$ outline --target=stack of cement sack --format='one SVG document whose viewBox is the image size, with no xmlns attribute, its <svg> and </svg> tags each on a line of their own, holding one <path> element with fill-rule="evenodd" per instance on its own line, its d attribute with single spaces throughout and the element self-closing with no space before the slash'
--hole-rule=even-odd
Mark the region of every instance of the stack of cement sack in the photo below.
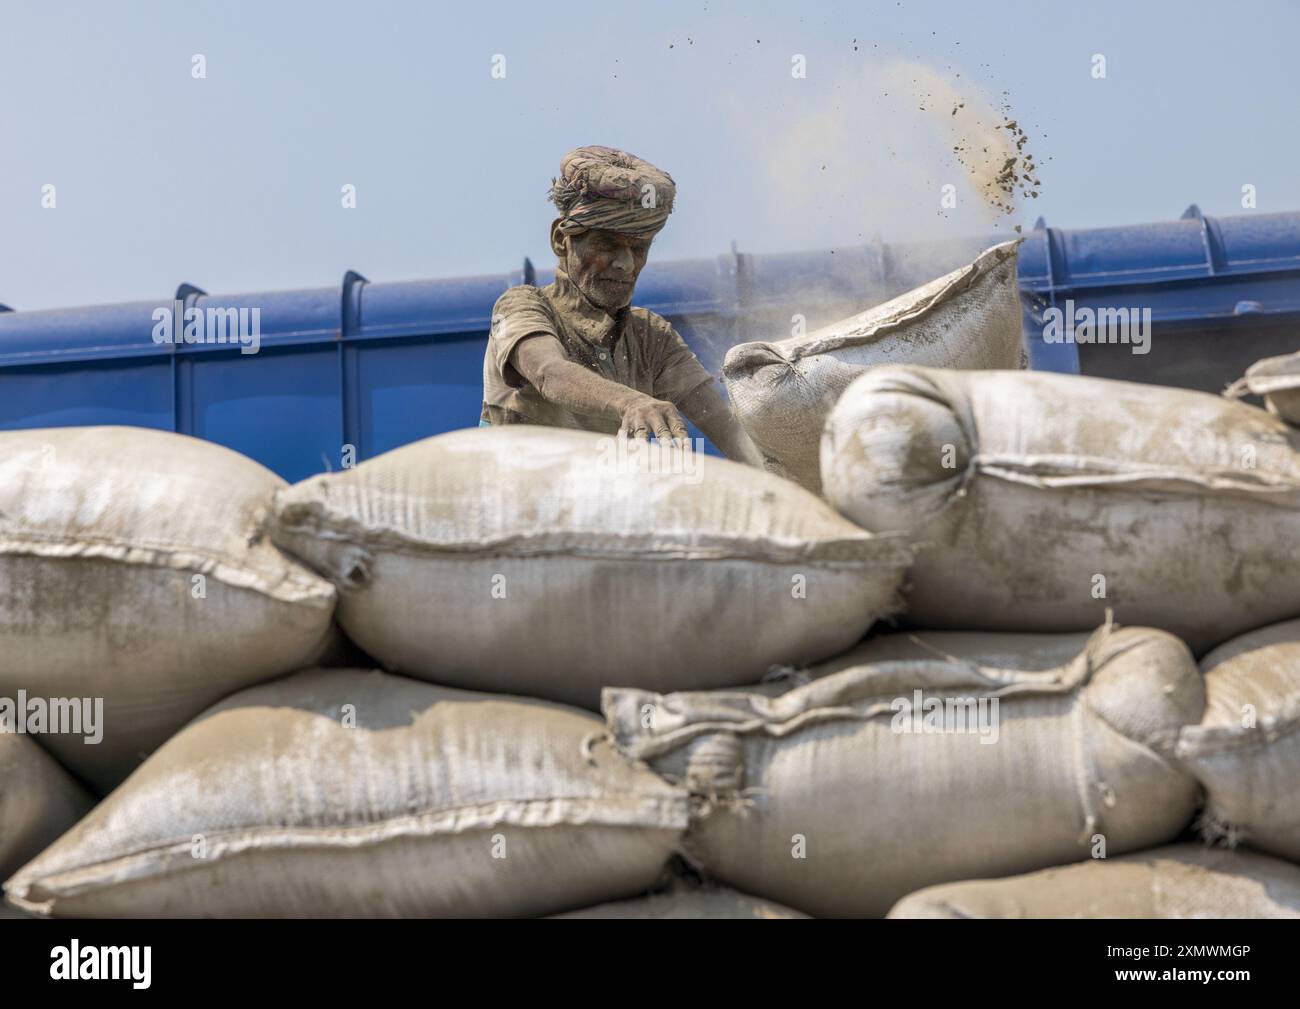
<svg viewBox="0 0 1300 1009">
<path fill-rule="evenodd" d="M 773 665 L 805 665 L 845 650 L 894 609 L 911 552 L 900 537 L 875 537 L 837 514 L 824 501 L 773 475 L 677 448 L 655 451 L 591 434 L 522 428 L 455 432 L 290 488 L 254 463 L 192 439 L 119 428 L 18 434 L 9 463 L 30 482 L 12 481 L 4 513 L 12 544 L 27 536 L 47 564 L 23 596 L 24 572 L 3 571 L 5 595 L 30 607 L 9 621 L 21 661 L 6 666 L 5 689 L 106 697 L 100 746 L 57 734 L 12 738 L 30 748 L 39 739 L 103 794 L 124 781 L 73 828 L 87 803 L 72 778 L 31 786 L 49 793 L 44 808 L 0 807 L 23 838 L 16 863 L 57 839 L 7 880 L 8 900 L 30 913 L 70 916 L 546 915 L 635 898 L 660 886 L 689 823 L 690 794 L 614 748 L 599 716 L 540 697 L 597 708 L 602 687 L 705 688 L 751 684 Z M 657 898 L 646 913 L 794 916 L 752 898 L 712 888 Z M 329 642 L 337 586 L 341 627 L 397 675 L 364 669 L 309 668 Z M 83 633 L 51 663 L 33 642 L 67 628 Z M 28 549 L 13 547 L 3 563 L 27 563 Z M 23 455 L 50 458 L 48 473 Z"/>
<path fill-rule="evenodd" d="M 905 622 L 915 627 L 973 631 L 1062 632 L 1087 630 L 1108 614 L 1177 635 L 1204 659 L 1194 680 L 1205 699 L 1170 712 L 1167 702 L 1181 693 L 1171 681 L 1165 703 L 1131 700 L 1117 708 L 1086 702 L 1116 738 L 1137 739 L 1118 712 L 1142 725 L 1149 752 L 1203 792 L 1197 825 L 1207 840 L 1243 847 L 1240 855 L 1176 850 L 1155 860 L 1186 863 L 1187 868 L 1135 869 L 1084 867 L 1011 881 L 936 888 L 900 905 L 895 914 L 934 913 L 934 906 L 971 907 L 970 915 L 1017 914 L 1079 916 L 1166 912 L 1173 906 L 1216 914 L 1201 892 L 1231 891 L 1223 879 L 1239 874 L 1239 886 L 1216 913 L 1269 915 L 1299 913 L 1293 868 L 1249 851 L 1300 860 L 1300 644 L 1300 593 L 1292 544 L 1300 541 L 1300 433 L 1276 415 L 1208 394 L 1072 376 L 891 367 L 875 369 L 850 385 L 828 418 L 821 445 L 823 493 L 843 514 L 876 531 L 905 533 L 918 552 L 905 589 Z M 1091 761 L 1089 780 L 1103 783 L 1103 809 L 1119 811 L 1126 805 L 1114 781 L 1141 782 Z M 1182 829 L 1150 831 L 1138 845 L 1115 846 L 1116 830 L 1100 829 L 1108 856 L 1175 839 Z M 987 860 L 948 879 L 1024 873 Z M 939 631 L 917 631 L 917 639 L 941 654 L 962 655 Z M 1170 899 L 1120 898 L 1140 877 Z M 1172 815 L 1168 789 L 1152 802 Z M 1018 724 L 1003 722 L 1002 736 L 1009 741 Z M 1060 885 L 1059 900 L 1038 891 Z"/>
<path fill-rule="evenodd" d="M 0 434 L 0 695 L 104 698 L 98 745 L 64 732 L 0 735 L 0 854 L 9 902 L 29 913 L 60 916 L 359 916 L 798 917 L 802 915 L 1280 915 L 1297 911 L 1293 862 L 1300 860 L 1300 585 L 1290 576 L 1300 510 L 1300 434 L 1268 412 L 1208 395 L 1067 376 L 866 364 L 792 444 L 819 461 L 822 497 L 774 474 L 678 449 L 555 429 L 512 427 L 452 432 L 290 487 L 250 460 L 183 436 L 110 428 Z M 1014 256 L 996 249 L 916 303 L 932 337 L 962 320 L 961 297 L 1014 279 Z M 354 659 L 340 666 L 337 627 L 353 642 Z M 1018 308 L 992 329 L 1021 333 Z M 888 328 L 901 333 L 909 313 L 891 310 Z"/>
</svg>

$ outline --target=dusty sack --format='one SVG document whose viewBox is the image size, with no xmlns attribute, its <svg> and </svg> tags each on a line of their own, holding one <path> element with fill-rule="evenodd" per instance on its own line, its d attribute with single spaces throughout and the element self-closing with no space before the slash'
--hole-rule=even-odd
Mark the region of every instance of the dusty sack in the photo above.
<svg viewBox="0 0 1300 1009">
<path fill-rule="evenodd" d="M 93 800 L 89 793 L 30 737 L 0 728 L 0 881 L 36 855 L 80 819 L 92 806 Z"/>
<path fill-rule="evenodd" d="M 1246 844 L 1296 861 L 1300 858 L 1300 622 L 1295 619 L 1246 634 L 1217 648 L 1202 660 L 1208 702 L 1201 724 L 1183 729 L 1177 753 L 1206 788 L 1206 810 L 1201 827 L 1208 836 Z"/>
<path fill-rule="evenodd" d="M 1300 425 L 1300 353 L 1262 359 L 1249 367 L 1243 377 L 1231 385 L 1224 394 L 1230 398 L 1238 398 L 1248 395 L 1258 395 L 1263 397 L 1268 411 L 1292 425 Z"/>
<path fill-rule="evenodd" d="M 818 447 L 825 420 L 840 394 L 868 368 L 884 364 L 910 364 L 959 369 L 1017 369 L 1025 365 L 1016 265 L 1018 242 L 1006 242 L 984 251 L 972 263 L 888 302 L 811 333 L 778 341 L 742 343 L 730 349 L 724 360 L 723 376 L 734 410 L 753 441 L 779 471 L 813 491 L 820 490 Z"/>
<path fill-rule="evenodd" d="M 812 495 L 772 475 L 724 459 L 626 442 L 586 432 L 527 426 L 455 431 L 401 448 L 345 472 L 320 475 L 277 494 L 274 541 L 336 581 L 340 589 L 339 623 L 361 647 L 390 668 L 451 685 L 549 698 L 597 709 L 602 685 L 629 685 L 660 689 L 752 683 L 773 663 L 814 661 L 850 646 L 878 618 L 890 612 L 910 552 L 899 537 L 877 538 L 863 532 Z"/>
<path fill-rule="evenodd" d="M 573 919 L 802 919 L 807 915 L 783 906 L 720 887 L 707 887 L 688 889 L 683 887 L 645 897 L 610 903 L 554 916 L 558 918 Z"/>
<path fill-rule="evenodd" d="M 101 791 L 109 789 L 187 720 L 232 691 L 309 664 L 328 639 L 335 593 L 331 585 L 281 554 L 260 532 L 273 492 L 286 483 L 256 462 L 220 446 L 181 435 L 131 427 L 89 427 L 0 432 L 0 696 L 15 698 L 20 689 L 35 699 L 103 699 L 102 741 L 84 743 L 84 732 L 44 732 L 42 742 L 59 760 Z"/>
<path fill-rule="evenodd" d="M 1183 843 L 1143 852 L 1048 869 L 1007 879 L 966 881 L 927 888 L 902 899 L 889 913 L 890 918 L 1059 919 L 1193 919 L 1300 918 L 1300 868 L 1273 857 Z"/>
<path fill-rule="evenodd" d="M 856 382 L 833 411 L 823 440 L 822 461 L 826 498 L 847 516 L 871 529 L 903 531 L 918 548 L 907 597 L 907 620 L 921 627 L 1032 631 L 1082 631 L 1102 622 L 1107 607 L 1124 623 L 1160 627 L 1183 637 L 1198 653 L 1255 626 L 1300 614 L 1300 586 L 1293 547 L 1300 539 L 1300 433 L 1263 411 L 1204 393 L 1085 377 L 1027 372 L 959 372 L 903 367 L 874 370 Z"/>
<path fill-rule="evenodd" d="M 1169 760 L 1178 728 L 1200 718 L 1204 694 L 1196 664 L 1182 642 L 1158 630 L 1102 628 L 1070 664 L 1043 673 L 983 667 L 961 660 L 889 661 L 850 668 L 771 698 L 750 692 L 655 694 L 632 690 L 605 691 L 606 720 L 619 747 L 694 794 L 696 806 L 684 851 L 717 881 L 818 916 L 883 915 L 901 896 L 927 885 L 957 879 L 1016 873 L 1089 857 L 1101 837 L 1111 855 L 1167 842 L 1188 824 L 1197 801 L 1198 785 Z"/>
<path fill-rule="evenodd" d="M 168 742 L 86 819 L 6 884 L 8 898 L 22 908 L 56 916 L 167 916 L 340 917 L 540 915 L 628 896 L 652 887 L 687 822 L 686 796 L 599 741 L 600 720 L 589 714 L 542 702 L 451 690 L 374 671 L 311 670 L 239 693 L 214 707 Z"/>
</svg>

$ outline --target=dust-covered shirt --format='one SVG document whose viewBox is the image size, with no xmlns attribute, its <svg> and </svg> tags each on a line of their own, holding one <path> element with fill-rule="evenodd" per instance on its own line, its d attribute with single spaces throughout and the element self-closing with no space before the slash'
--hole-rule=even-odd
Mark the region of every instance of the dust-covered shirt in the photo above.
<svg viewBox="0 0 1300 1009">
<path fill-rule="evenodd" d="M 590 302 L 578 291 L 561 268 L 556 270 L 556 282 L 541 288 L 525 284 L 508 289 L 496 302 L 484 362 L 484 393 L 481 420 L 494 425 L 525 423 L 581 429 L 609 434 L 617 433 L 621 419 L 615 415 L 578 415 L 547 400 L 510 364 L 510 355 L 520 340 L 538 333 L 556 336 L 570 360 L 594 371 L 605 378 L 659 399 L 676 404 L 713 378 L 667 320 L 644 308 L 626 307 L 612 316 Z"/>
</svg>

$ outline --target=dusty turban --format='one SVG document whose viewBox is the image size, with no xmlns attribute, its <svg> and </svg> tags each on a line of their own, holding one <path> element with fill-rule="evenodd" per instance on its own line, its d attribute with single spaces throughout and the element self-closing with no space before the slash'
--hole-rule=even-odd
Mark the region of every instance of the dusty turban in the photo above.
<svg viewBox="0 0 1300 1009">
<path fill-rule="evenodd" d="M 567 233 L 586 229 L 603 229 L 632 234 L 653 234 L 663 227 L 671 211 L 675 193 L 675 184 L 669 175 L 648 162 L 621 150 L 599 146 L 577 148 L 565 155 L 561 162 L 560 177 L 552 180 L 551 198 L 561 209 L 569 199 L 573 203 L 561 221 L 560 228 Z"/>
</svg>

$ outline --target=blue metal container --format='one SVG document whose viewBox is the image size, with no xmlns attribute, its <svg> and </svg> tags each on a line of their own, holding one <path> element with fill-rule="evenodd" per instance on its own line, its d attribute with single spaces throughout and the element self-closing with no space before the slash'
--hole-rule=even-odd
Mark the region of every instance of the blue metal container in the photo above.
<svg viewBox="0 0 1300 1009">
<path fill-rule="evenodd" d="M 96 424 L 126 424 L 178 431 L 227 445 L 293 480 L 367 458 L 422 437 L 477 424 L 481 405 L 482 361 L 492 304 L 505 289 L 520 283 L 548 284 L 554 275 L 525 263 L 519 271 L 478 277 L 375 284 L 350 271 L 336 287 L 215 297 L 183 284 L 173 299 L 61 310 L 0 313 L 0 429 Z M 1300 212 L 1206 219 L 1194 207 L 1179 221 L 1131 227 L 1069 231 L 1039 226 L 1025 238 L 1020 255 L 1020 280 L 1032 367 L 1202 387 L 1219 388 L 1256 358 L 1300 347 Z M 718 375 L 726 348 L 743 340 L 782 338 L 797 313 L 811 329 L 876 304 L 967 262 L 985 242 L 887 246 L 877 241 L 865 246 L 789 254 L 744 255 L 734 249 L 716 258 L 650 263 L 638 283 L 636 303 L 670 318 L 710 371 Z M 1126 348 L 1048 344 L 1043 341 L 1044 312 L 1069 302 L 1094 308 L 1117 305 L 1150 308 L 1158 338 L 1144 358 Z M 158 312 L 258 310 L 259 352 L 248 354 L 237 344 L 157 342 Z"/>
</svg>

